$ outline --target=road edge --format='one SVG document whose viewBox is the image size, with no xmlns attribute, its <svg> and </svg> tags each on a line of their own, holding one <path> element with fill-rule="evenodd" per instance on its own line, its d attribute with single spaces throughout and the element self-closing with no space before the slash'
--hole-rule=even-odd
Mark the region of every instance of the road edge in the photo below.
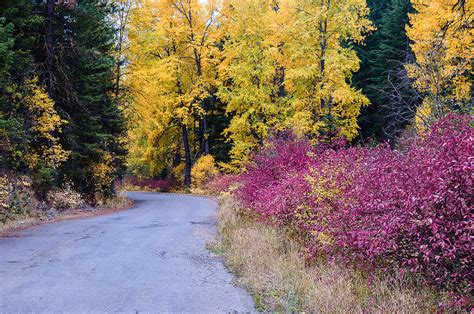
<svg viewBox="0 0 474 314">
<path fill-rule="evenodd" d="M 30 217 L 11 222 L 11 225 L 0 226 L 0 238 L 20 237 L 19 233 L 33 228 L 38 226 L 56 223 L 59 222 L 106 215 L 120 211 L 131 209 L 137 204 L 131 199 L 125 196 L 125 203 L 114 206 L 93 207 L 69 210 L 65 212 L 59 212 L 54 216 L 50 218 L 45 216 L 37 217 Z"/>
</svg>

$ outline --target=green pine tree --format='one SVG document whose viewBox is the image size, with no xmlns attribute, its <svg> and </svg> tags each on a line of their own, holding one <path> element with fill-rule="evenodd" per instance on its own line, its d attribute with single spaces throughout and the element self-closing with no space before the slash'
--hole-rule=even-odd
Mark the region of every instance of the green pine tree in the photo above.
<svg viewBox="0 0 474 314">
<path fill-rule="evenodd" d="M 27 166 L 25 158 L 30 148 L 30 136 L 28 127 L 31 123 L 26 116 L 24 107 L 18 94 L 22 92 L 21 88 L 25 85 L 26 81 L 34 76 L 34 63 L 32 52 L 38 41 L 39 30 L 42 22 L 42 17 L 35 14 L 33 3 L 29 0 L 3 0 L 0 4 L 0 170 L 5 169 L 16 171 L 26 171 Z"/>
<path fill-rule="evenodd" d="M 408 13 L 412 10 L 410 0 L 392 0 L 384 2 L 373 0 L 367 2 L 372 10 L 371 17 L 378 30 L 366 40 L 366 45 L 358 48 L 361 59 L 361 69 L 354 77 L 354 81 L 357 87 L 362 89 L 364 93 L 371 101 L 371 105 L 363 109 L 358 121 L 361 127 L 360 138 L 366 138 L 370 137 L 378 141 L 395 138 L 410 119 L 417 101 L 416 95 L 414 95 L 404 71 L 403 65 L 411 55 L 408 39 L 405 32 L 405 26 L 408 22 Z"/>
<path fill-rule="evenodd" d="M 107 2 L 99 0 L 82 0 L 73 10 L 59 9 L 56 17 L 64 23 L 56 23 L 63 26 L 55 29 L 57 63 L 55 67 L 55 82 L 54 97 L 61 111 L 62 115 L 68 122 L 63 132 L 63 144 L 65 148 L 71 151 L 71 156 L 62 168 L 65 179 L 72 180 L 78 190 L 93 200 L 99 195 L 103 197 L 109 197 L 114 193 L 113 186 L 113 180 L 122 173 L 125 151 L 121 142 L 124 130 L 124 120 L 114 95 L 114 71 L 116 64 L 113 56 L 114 50 L 115 29 L 110 18 L 112 8 Z"/>
</svg>

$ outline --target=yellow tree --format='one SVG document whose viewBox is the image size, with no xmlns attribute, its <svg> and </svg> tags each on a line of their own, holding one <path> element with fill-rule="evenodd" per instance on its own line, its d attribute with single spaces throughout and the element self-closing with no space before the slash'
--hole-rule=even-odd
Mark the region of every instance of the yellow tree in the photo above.
<svg viewBox="0 0 474 314">
<path fill-rule="evenodd" d="M 451 111 L 467 111 L 472 110 L 472 64 L 474 56 L 474 31 L 473 27 L 474 5 L 473 1 L 451 0 L 417 0 L 412 2 L 416 13 L 410 15 L 410 25 L 406 28 L 408 37 L 414 42 L 411 46 L 416 58 L 416 62 L 407 66 L 409 76 L 414 79 L 414 86 L 424 97 L 423 103 L 416 115 L 417 124 L 422 125 L 442 116 Z"/>
<path fill-rule="evenodd" d="M 154 175 L 164 167 L 163 163 L 170 159 L 172 154 L 179 154 L 179 150 L 184 149 L 185 169 L 185 183 L 188 187 L 191 183 L 191 168 L 196 152 L 191 152 L 190 137 L 197 136 L 189 131 L 197 120 L 205 121 L 205 111 L 202 105 L 203 100 L 209 96 L 209 92 L 215 82 L 215 58 L 213 54 L 212 37 L 216 30 L 215 15 L 216 3 L 211 1 L 204 4 L 196 0 L 142 0 L 132 11 L 129 33 L 130 46 L 129 57 L 131 63 L 128 79 L 134 98 L 131 138 L 137 140 L 131 148 L 132 156 L 144 156 L 144 161 L 150 165 Z M 168 145 L 179 137 L 181 139 L 178 145 Z M 203 153 L 209 152 L 207 147 Z M 161 158 L 161 163 L 155 162 Z M 208 140 L 206 135 L 204 141 Z"/>
<path fill-rule="evenodd" d="M 221 20 L 224 46 L 223 53 L 223 61 L 220 67 L 220 77 L 222 84 L 218 95 L 227 105 L 227 112 L 232 115 L 231 123 L 226 131 L 233 144 L 231 156 L 237 165 L 246 161 L 248 154 L 264 140 L 272 130 L 291 129 L 301 136 L 317 137 L 322 134 L 336 136 L 344 136 L 352 140 L 357 134 L 357 119 L 361 106 L 368 104 L 368 99 L 351 86 L 352 73 L 359 69 L 359 60 L 351 45 L 363 42 L 365 34 L 373 29 L 371 23 L 366 17 L 369 12 L 365 0 L 321 0 L 315 1 L 277 0 L 226 0 L 223 5 Z"/>
<path fill-rule="evenodd" d="M 232 116 L 231 122 L 225 132 L 232 143 L 231 155 L 234 167 L 246 162 L 250 152 L 263 142 L 271 130 L 277 130 L 282 128 L 286 110 L 286 93 L 284 84 L 285 76 L 285 58 L 284 54 L 285 38 L 285 30 L 289 13 L 284 4 L 267 0 L 226 0 L 220 13 L 221 30 L 221 39 L 223 43 L 222 62 L 219 68 L 221 85 L 218 95 L 225 104 L 227 113 Z"/>
<path fill-rule="evenodd" d="M 25 136 L 22 140 L 27 147 L 26 152 L 17 151 L 13 146 L 10 154 L 15 158 L 24 158 L 26 162 L 26 166 L 31 170 L 46 167 L 52 169 L 56 169 L 69 157 L 69 152 L 63 149 L 61 145 L 59 136 L 66 121 L 62 120 L 55 108 L 55 103 L 48 95 L 44 89 L 38 85 L 38 78 L 26 80 L 23 86 L 11 85 L 8 90 L 12 107 L 12 112 L 20 109 L 23 113 L 25 121 Z"/>
<path fill-rule="evenodd" d="M 304 134 L 312 136 L 324 135 L 329 137 L 342 136 L 352 140 L 357 134 L 358 129 L 357 120 L 361 106 L 368 105 L 369 101 L 362 93 L 351 86 L 351 74 L 359 70 L 359 60 L 352 46 L 355 43 L 361 43 L 367 33 L 373 29 L 371 23 L 367 18 L 369 11 L 365 0 L 315 0 L 313 1 L 296 1 L 294 5 L 293 23 L 290 28 L 290 36 L 291 40 L 288 44 L 290 63 L 287 73 L 286 85 L 291 95 L 291 100 L 293 116 L 288 120 L 289 125 L 295 129 L 298 134 Z"/>
<path fill-rule="evenodd" d="M 366 18 L 368 11 L 364 0 L 322 0 L 316 1 L 278 0 L 225 0 L 222 5 L 194 0 L 143 0 L 133 9 L 129 34 L 130 46 L 128 83 L 132 90 L 134 101 L 130 137 L 133 141 L 130 148 L 130 161 L 145 166 L 154 175 L 174 161 L 184 149 L 186 184 L 189 184 L 192 162 L 199 154 L 191 146 L 201 137 L 204 155 L 208 151 L 204 100 L 214 93 L 214 87 L 218 86 L 217 94 L 232 121 L 224 132 L 231 143 L 232 168 L 236 169 L 247 161 L 249 154 L 265 141 L 270 133 L 290 128 L 302 136 L 317 137 L 322 134 L 352 138 L 358 133 L 356 120 L 361 106 L 368 104 L 368 100 L 358 91 L 351 87 L 351 75 L 359 66 L 359 60 L 351 45 L 360 43 L 372 26 Z M 204 134 L 193 132 L 196 121 L 204 130 Z"/>
</svg>

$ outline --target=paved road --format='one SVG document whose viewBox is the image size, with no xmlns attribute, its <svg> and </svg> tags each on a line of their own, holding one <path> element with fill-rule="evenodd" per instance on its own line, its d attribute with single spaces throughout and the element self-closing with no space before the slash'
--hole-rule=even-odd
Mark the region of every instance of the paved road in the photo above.
<svg viewBox="0 0 474 314">
<path fill-rule="evenodd" d="M 138 202 L 134 208 L 108 215 L 43 225 L 22 233 L 18 238 L 0 238 L 0 313 L 33 312 L 196 312 L 204 313 L 237 311 L 242 312 L 254 311 L 251 297 L 243 290 L 232 283 L 233 277 L 225 268 L 220 260 L 205 249 L 205 243 L 215 235 L 215 203 L 209 199 L 192 196 L 135 192 L 128 195 Z"/>
</svg>

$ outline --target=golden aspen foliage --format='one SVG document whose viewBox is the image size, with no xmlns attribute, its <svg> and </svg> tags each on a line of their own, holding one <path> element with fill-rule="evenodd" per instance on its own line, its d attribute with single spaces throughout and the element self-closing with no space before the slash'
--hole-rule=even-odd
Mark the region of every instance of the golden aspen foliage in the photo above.
<svg viewBox="0 0 474 314">
<path fill-rule="evenodd" d="M 93 173 L 95 175 L 91 178 L 95 191 L 95 196 L 96 200 L 100 202 L 104 200 L 103 195 L 103 191 L 107 189 L 107 187 L 113 184 L 114 178 L 113 174 L 115 170 L 113 164 L 113 160 L 112 156 L 109 152 L 105 152 L 102 157 L 101 162 L 93 163 L 90 167 L 90 173 Z"/>
<path fill-rule="evenodd" d="M 181 185 L 185 184 L 184 183 L 185 177 L 184 173 L 186 165 L 184 164 L 186 163 L 179 163 L 179 164 L 172 168 L 172 170 L 173 178 Z"/>
<path fill-rule="evenodd" d="M 24 102 L 27 112 L 27 114 L 31 122 L 30 130 L 31 134 L 31 149 L 26 157 L 29 168 L 34 169 L 40 161 L 46 166 L 55 169 L 64 161 L 68 158 L 69 152 L 65 151 L 60 144 L 58 135 L 61 131 L 61 126 L 67 122 L 61 119 L 56 110 L 54 101 L 49 98 L 44 89 L 37 85 L 37 79 L 33 79 L 26 82 L 25 88 L 26 92 L 24 95 L 16 93 L 16 97 L 21 97 L 20 101 Z"/>
<path fill-rule="evenodd" d="M 135 169 L 154 175 L 161 173 L 163 169 L 173 169 L 184 160 L 176 156 L 185 156 L 186 170 L 191 154 L 194 161 L 201 154 L 194 148 L 185 146 L 201 140 L 195 126 L 207 115 L 202 100 L 216 95 L 231 121 L 223 132 L 231 146 L 230 154 L 231 162 L 224 168 L 237 171 L 247 162 L 250 155 L 272 134 L 291 129 L 299 135 L 317 139 L 322 135 L 327 138 L 343 136 L 351 140 L 358 134 L 357 118 L 361 107 L 370 103 L 362 93 L 351 86 L 352 74 L 359 69 L 359 60 L 353 48 L 353 44 L 360 44 L 373 27 L 367 16 L 369 12 L 365 0 L 318 1 L 274 0 L 224 0 L 221 4 L 214 2 L 155 0 L 141 0 L 132 11 L 129 29 L 129 70 L 127 81 L 133 95 L 129 134 L 130 144 L 129 164 Z"/>
<path fill-rule="evenodd" d="M 474 5 L 473 1 L 443 0 L 411 0 L 416 13 L 410 14 L 410 25 L 406 26 L 407 35 L 413 43 L 411 47 L 416 58 L 415 63 L 406 65 L 409 76 L 414 79 L 414 86 L 424 98 L 423 103 L 420 107 L 415 118 L 415 123 L 418 129 L 422 129 L 433 120 L 441 117 L 450 111 L 467 111 L 472 110 L 472 70 L 474 54 L 474 31 L 473 27 Z"/>
<path fill-rule="evenodd" d="M 236 167 L 247 161 L 249 153 L 262 143 L 270 133 L 288 129 L 295 131 L 300 136 L 318 137 L 323 134 L 329 137 L 344 136 L 350 140 L 357 135 L 357 120 L 361 106 L 368 105 L 369 101 L 362 93 L 351 86 L 351 77 L 359 68 L 359 60 L 351 44 L 361 44 L 365 35 L 373 29 L 371 22 L 366 18 L 369 12 L 365 0 L 323 1 L 226 0 L 223 5 L 220 18 L 223 43 L 222 62 L 219 69 L 221 84 L 218 95 L 227 105 L 227 112 L 233 117 L 226 133 L 232 143 L 231 156 Z"/>
<path fill-rule="evenodd" d="M 209 155 L 204 155 L 198 159 L 192 169 L 192 179 L 193 185 L 199 187 L 214 176 L 216 176 L 219 172 L 216 166 L 216 164 L 213 156 Z"/>
<path fill-rule="evenodd" d="M 284 88 L 284 79 L 285 59 L 283 52 L 285 36 L 284 32 L 288 11 L 278 7 L 275 1 L 261 0 L 226 0 L 220 13 L 221 33 L 223 44 L 222 62 L 219 67 L 219 76 L 221 83 L 218 95 L 226 105 L 226 110 L 233 118 L 225 132 L 232 144 L 231 157 L 235 166 L 245 163 L 250 152 L 263 142 L 271 130 L 278 130 L 282 128 L 286 109 L 286 94 Z"/>
<path fill-rule="evenodd" d="M 130 145 L 130 154 L 129 163 L 133 167 L 145 164 L 149 175 L 157 175 L 164 169 L 171 169 L 174 158 L 193 141 L 193 133 L 186 133 L 205 113 L 201 101 L 209 96 L 211 88 L 215 85 L 215 73 L 216 59 L 214 55 L 213 36 L 216 28 L 215 21 L 216 2 L 210 1 L 205 3 L 195 0 L 144 0 L 138 2 L 132 10 L 128 33 L 130 41 L 128 55 L 130 62 L 127 83 L 131 90 L 133 98 L 133 104 L 129 114 L 131 118 L 129 131 Z M 189 150 L 186 155 L 191 155 Z"/>
<path fill-rule="evenodd" d="M 323 135 L 329 137 L 344 136 L 348 139 L 353 139 L 358 133 L 357 119 L 361 107 L 369 104 L 369 100 L 358 90 L 351 86 L 352 74 L 359 70 L 359 59 L 351 44 L 361 44 L 366 34 L 374 29 L 367 17 L 369 11 L 365 0 L 323 0 L 321 1 L 295 1 L 294 10 L 288 43 L 289 65 L 287 72 L 286 85 L 291 96 L 292 116 L 288 122 L 297 134 L 313 136 Z"/>
</svg>

